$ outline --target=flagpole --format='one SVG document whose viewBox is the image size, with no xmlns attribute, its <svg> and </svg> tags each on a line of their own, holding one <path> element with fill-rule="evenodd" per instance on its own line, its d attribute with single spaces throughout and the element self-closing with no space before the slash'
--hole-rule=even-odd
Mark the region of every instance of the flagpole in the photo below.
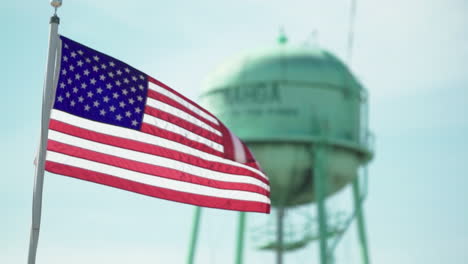
<svg viewBox="0 0 468 264">
<path fill-rule="evenodd" d="M 40 138 L 35 175 L 33 195 L 32 220 L 28 258 L 28 264 L 35 264 L 36 260 L 36 254 L 40 228 L 42 201 L 42 196 L 44 175 L 45 163 L 45 158 L 48 134 L 48 127 L 53 99 L 54 87 L 53 89 L 57 47 L 58 45 L 58 27 L 60 20 L 56 13 L 57 8 L 61 6 L 62 2 L 61 0 L 52 0 L 51 4 L 55 9 L 54 15 L 50 18 L 50 24 L 49 43 L 47 65 L 43 93 L 42 113 Z"/>
</svg>

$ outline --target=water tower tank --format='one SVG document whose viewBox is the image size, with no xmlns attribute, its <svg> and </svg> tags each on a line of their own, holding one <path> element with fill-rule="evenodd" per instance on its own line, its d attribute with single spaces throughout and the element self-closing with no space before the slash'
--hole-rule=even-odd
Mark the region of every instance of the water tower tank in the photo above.
<svg viewBox="0 0 468 264">
<path fill-rule="evenodd" d="M 275 47 L 241 55 L 229 60 L 210 75 L 204 85 L 200 103 L 218 117 L 237 135 L 246 142 L 270 179 L 271 187 L 271 197 L 273 206 L 289 207 L 314 202 L 312 167 L 314 163 L 311 150 L 318 144 L 326 144 L 328 148 L 326 160 L 326 172 L 329 184 L 327 195 L 337 192 L 356 177 L 359 167 L 368 161 L 372 155 L 368 142 L 368 131 L 365 111 L 367 106 L 365 90 L 342 62 L 328 51 L 315 47 L 291 47 L 287 45 L 279 45 Z"/>
</svg>

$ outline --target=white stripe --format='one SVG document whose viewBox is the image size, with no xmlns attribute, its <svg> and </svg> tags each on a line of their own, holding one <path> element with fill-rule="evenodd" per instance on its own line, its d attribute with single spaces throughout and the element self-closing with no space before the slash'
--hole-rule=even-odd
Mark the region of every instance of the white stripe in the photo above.
<svg viewBox="0 0 468 264">
<path fill-rule="evenodd" d="M 150 115 L 144 114 L 143 118 L 143 122 L 160 128 L 168 131 L 176 133 L 191 140 L 201 143 L 211 148 L 220 152 L 224 152 L 224 148 L 223 145 L 217 143 L 201 136 L 183 128 L 171 123 L 161 119 L 154 117 Z"/>
<path fill-rule="evenodd" d="M 147 100 L 147 105 L 157 109 L 168 113 L 181 118 L 191 123 L 211 132 L 214 133 L 219 136 L 222 136 L 222 133 L 216 129 L 202 121 L 191 115 L 181 110 L 157 100 L 148 97 Z"/>
<path fill-rule="evenodd" d="M 229 130 L 230 135 L 232 140 L 234 151 L 234 157 L 235 161 L 242 163 L 246 163 L 247 162 L 246 153 L 245 153 L 243 145 L 239 138 L 236 136 Z"/>
<path fill-rule="evenodd" d="M 201 116 L 206 119 L 218 125 L 219 125 L 219 123 L 216 118 L 215 118 L 201 110 L 201 109 L 175 94 L 166 89 L 159 86 L 151 82 L 147 82 L 149 83 L 148 87 L 152 90 L 162 94 L 170 98 L 184 106 L 190 110 Z"/>
<path fill-rule="evenodd" d="M 47 151 L 47 160 L 71 166 L 106 174 L 115 176 L 124 179 L 140 183 L 183 192 L 222 198 L 242 200 L 247 201 L 252 201 L 264 203 L 269 203 L 268 197 L 260 194 L 244 191 L 218 189 L 210 187 L 164 178 L 137 172 L 112 166 L 87 160 L 70 156 L 55 152 Z"/>
<path fill-rule="evenodd" d="M 49 139 L 51 139 L 66 144 L 109 155 L 119 157 L 130 160 L 146 163 L 151 165 L 169 168 L 208 179 L 215 180 L 256 185 L 264 189 L 269 190 L 269 186 L 254 177 L 248 176 L 243 176 L 235 174 L 224 173 L 203 168 L 179 161 L 167 158 L 131 150 L 113 146 L 92 141 L 69 135 L 53 130 L 49 130 Z"/>
<path fill-rule="evenodd" d="M 52 109 L 51 114 L 51 119 L 63 122 L 95 132 L 127 139 L 175 150 L 186 154 L 193 155 L 205 160 L 210 161 L 217 162 L 246 169 L 266 179 L 267 178 L 261 171 L 246 165 L 205 152 L 190 147 L 177 142 L 134 130 L 112 125 L 108 125 L 103 123 L 94 121 L 76 116 L 56 109 Z"/>
</svg>

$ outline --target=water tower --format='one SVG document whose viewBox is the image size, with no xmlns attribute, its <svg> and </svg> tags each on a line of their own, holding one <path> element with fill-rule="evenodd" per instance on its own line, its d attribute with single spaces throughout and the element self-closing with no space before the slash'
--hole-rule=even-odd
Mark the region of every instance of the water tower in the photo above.
<svg viewBox="0 0 468 264">
<path fill-rule="evenodd" d="M 318 241 L 321 264 L 329 264 L 333 262 L 333 249 L 330 248 L 329 241 L 332 237 L 342 234 L 349 225 L 331 226 L 325 203 L 328 198 L 348 185 L 352 186 L 354 205 L 353 213 L 350 219 L 356 219 L 363 264 L 369 263 L 362 205 L 363 198 L 359 174 L 371 158 L 372 154 L 367 118 L 367 93 L 343 62 L 326 50 L 312 46 L 294 47 L 287 44 L 283 36 L 277 46 L 247 53 L 229 60 L 210 75 L 203 88 L 200 103 L 219 118 L 237 135 L 247 144 L 270 179 L 272 204 L 276 213 L 275 240 L 262 248 L 276 251 L 278 264 L 283 262 L 283 252 L 297 248 L 313 241 Z M 316 236 L 310 236 L 298 241 L 286 241 L 283 234 L 284 224 L 284 210 L 292 210 L 300 205 L 315 203 L 317 230 Z M 242 253 L 242 249 L 245 215 L 241 212 L 239 228 L 238 255 Z M 237 256 L 237 263 L 241 262 L 241 257 Z"/>
</svg>

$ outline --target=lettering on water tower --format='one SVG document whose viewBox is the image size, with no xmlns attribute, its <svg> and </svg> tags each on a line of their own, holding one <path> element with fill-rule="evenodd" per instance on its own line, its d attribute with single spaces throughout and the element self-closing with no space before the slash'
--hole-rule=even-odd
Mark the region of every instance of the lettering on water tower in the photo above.
<svg viewBox="0 0 468 264">
<path fill-rule="evenodd" d="M 218 98 L 218 102 L 225 105 L 229 105 L 230 114 L 235 115 L 239 115 L 246 114 L 251 116 L 266 115 L 276 115 L 291 116 L 298 115 L 298 110 L 293 105 L 286 103 L 281 92 L 285 89 L 281 89 L 279 83 L 274 82 L 272 83 L 255 83 L 255 84 L 224 87 L 215 91 L 213 95 Z"/>
</svg>

